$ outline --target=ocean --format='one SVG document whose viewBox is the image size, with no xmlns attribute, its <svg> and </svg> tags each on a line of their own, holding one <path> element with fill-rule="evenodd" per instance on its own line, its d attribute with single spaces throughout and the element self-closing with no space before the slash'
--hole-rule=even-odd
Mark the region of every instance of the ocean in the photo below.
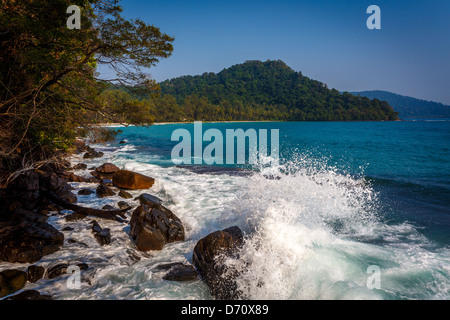
<svg viewBox="0 0 450 320">
<path fill-rule="evenodd" d="M 67 289 L 66 279 L 42 280 L 26 287 L 50 294 L 57 299 L 211 299 L 208 289 L 201 280 L 185 283 L 162 280 L 164 273 L 155 269 L 159 264 L 174 262 L 192 262 L 192 252 L 197 241 L 211 232 L 236 225 L 244 231 L 246 240 L 239 259 L 227 261 L 241 272 L 237 280 L 239 289 L 250 299 L 450 299 L 450 121 L 402 121 L 398 122 L 259 122 L 203 123 L 203 130 L 214 128 L 223 132 L 227 129 L 279 129 L 279 162 L 276 166 L 264 160 L 252 165 L 175 165 L 171 160 L 171 151 L 178 142 L 170 141 L 174 129 L 184 128 L 193 133 L 193 124 L 159 124 L 148 127 L 120 127 L 121 132 L 114 143 L 92 145 L 106 154 L 103 158 L 86 160 L 77 155 L 72 158 L 72 164 L 83 162 L 89 167 L 111 162 L 123 168 L 155 177 L 156 183 L 148 192 L 159 197 L 182 221 L 186 230 L 186 241 L 166 245 L 162 251 L 143 253 L 136 251 L 128 235 L 129 225 L 98 219 L 101 226 L 111 228 L 112 244 L 101 248 L 94 238 L 86 221 L 66 222 L 61 215 L 52 215 L 48 222 L 60 229 L 68 225 L 75 229 L 65 232 L 66 245 L 60 251 L 44 257 L 38 264 L 45 265 L 66 262 L 86 262 L 91 268 L 83 273 L 81 289 Z M 94 195 L 78 196 L 80 205 L 101 207 L 106 204 L 116 205 L 119 197 L 98 198 Z M 95 190 L 96 184 L 71 183 L 76 190 L 88 186 Z M 75 174 L 89 175 L 89 171 L 81 170 Z M 67 243 L 70 238 L 84 243 Z M 135 197 L 145 191 L 131 191 Z"/>
</svg>

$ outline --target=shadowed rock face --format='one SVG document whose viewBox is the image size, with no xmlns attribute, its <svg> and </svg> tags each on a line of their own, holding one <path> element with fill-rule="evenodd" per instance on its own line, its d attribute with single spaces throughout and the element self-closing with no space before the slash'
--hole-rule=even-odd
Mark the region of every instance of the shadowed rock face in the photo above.
<svg viewBox="0 0 450 320">
<path fill-rule="evenodd" d="M 239 293 L 234 279 L 239 275 L 236 271 L 230 269 L 225 265 L 224 260 L 228 257 L 237 257 L 240 249 L 243 243 L 243 236 L 242 232 L 238 227 L 234 226 L 226 229 L 214 232 L 199 240 L 194 249 L 193 258 L 193 262 L 205 283 L 209 286 L 211 293 L 215 298 L 225 300 L 231 300 L 239 298 Z"/>
<path fill-rule="evenodd" d="M 124 170 L 120 170 L 115 172 L 113 176 L 113 185 L 119 188 L 135 190 L 140 189 L 147 189 L 151 187 L 154 183 L 154 179 L 150 177 L 137 173 L 130 171 Z"/>
<path fill-rule="evenodd" d="M 130 234 L 136 244 L 137 249 L 142 251 L 157 250 L 161 250 L 167 242 L 183 241 L 185 237 L 184 228 L 179 218 L 168 209 L 161 205 L 154 203 L 152 206 L 143 204 L 136 208 L 132 215 L 130 222 Z"/>
<path fill-rule="evenodd" d="M 13 270 L 5 270 L 0 273 L 0 298 L 8 295 L 17 291 L 21 289 L 25 286 L 27 279 L 27 273 L 22 271 L 11 269 Z"/>
<path fill-rule="evenodd" d="M 18 221 L 0 222 L 0 260 L 16 263 L 33 263 L 39 260 L 44 256 L 55 252 L 63 246 L 64 239 L 64 235 L 52 226 L 44 222 Z"/>
</svg>

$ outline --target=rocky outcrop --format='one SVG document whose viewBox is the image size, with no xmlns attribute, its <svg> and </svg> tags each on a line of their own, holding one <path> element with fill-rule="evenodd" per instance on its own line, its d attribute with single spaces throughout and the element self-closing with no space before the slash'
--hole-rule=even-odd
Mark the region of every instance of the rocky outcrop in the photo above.
<svg viewBox="0 0 450 320">
<path fill-rule="evenodd" d="M 92 221 L 92 232 L 94 236 L 98 242 L 101 246 L 107 245 L 111 243 L 111 238 L 110 229 L 108 228 L 101 228 L 97 221 Z"/>
<path fill-rule="evenodd" d="M 5 270 L 0 273 L 0 298 L 11 294 L 21 289 L 25 286 L 27 279 L 27 273 L 19 270 L 12 269 L 10 270 Z"/>
<path fill-rule="evenodd" d="M 179 262 L 175 262 L 177 263 L 172 263 L 159 265 L 155 268 L 158 270 L 169 270 L 163 277 L 164 280 L 181 282 L 194 281 L 198 279 L 198 273 L 192 265 Z"/>
<path fill-rule="evenodd" d="M 185 237 L 184 228 L 179 218 L 173 213 L 171 211 L 160 204 L 156 204 L 150 205 L 143 204 L 134 210 L 130 222 L 130 234 L 133 240 L 135 241 L 137 249 L 142 251 L 157 250 L 161 250 L 165 244 L 177 241 L 183 241 Z"/>
<path fill-rule="evenodd" d="M 228 257 L 236 258 L 243 243 L 243 236 L 242 232 L 238 227 L 234 226 L 226 229 L 214 232 L 199 240 L 194 248 L 193 259 L 194 265 L 207 285 L 210 289 L 211 293 L 215 298 L 223 300 L 229 300 L 238 299 L 240 295 L 235 280 L 238 274 L 236 271 L 228 267 L 224 262 Z"/>
<path fill-rule="evenodd" d="M 140 189 L 147 189 L 151 187 L 154 183 L 154 179 L 150 177 L 137 173 L 130 171 L 124 170 L 120 170 L 115 172 L 113 176 L 113 185 L 119 188 L 135 190 Z"/>
<path fill-rule="evenodd" d="M 64 235 L 53 227 L 47 223 L 43 222 L 24 220 L 25 221 L 15 220 L 7 222 L 0 222 L 0 261 L 16 262 L 21 263 L 33 263 L 39 260 L 44 256 L 55 252 L 62 247 L 64 240 Z"/>
</svg>

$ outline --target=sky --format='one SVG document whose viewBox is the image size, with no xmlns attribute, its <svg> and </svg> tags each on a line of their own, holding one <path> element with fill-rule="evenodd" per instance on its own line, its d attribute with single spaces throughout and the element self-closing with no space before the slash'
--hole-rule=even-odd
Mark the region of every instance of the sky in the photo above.
<svg viewBox="0 0 450 320">
<path fill-rule="evenodd" d="M 165 33 L 175 37 L 173 55 L 147 71 L 157 82 L 185 75 L 197 75 L 206 72 L 218 72 L 233 65 L 250 60 L 282 60 L 294 70 L 340 91 L 384 90 L 421 99 L 435 101 L 450 105 L 450 0 L 343 0 L 339 1 L 321 0 L 237 0 L 201 0 L 197 1 L 179 0 L 122 0 L 123 13 L 126 18 L 138 18 L 161 29 Z M 370 15 L 366 11 L 371 4 L 381 8 L 381 29 L 369 30 L 365 24 Z M 99 69 L 105 78 L 113 75 L 107 69 Z"/>
</svg>

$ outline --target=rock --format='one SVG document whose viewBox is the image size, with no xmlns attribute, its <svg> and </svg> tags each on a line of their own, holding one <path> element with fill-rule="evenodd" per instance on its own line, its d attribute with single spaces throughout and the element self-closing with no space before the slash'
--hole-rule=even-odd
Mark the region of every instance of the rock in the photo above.
<svg viewBox="0 0 450 320">
<path fill-rule="evenodd" d="M 197 280 L 198 274 L 194 267 L 191 265 L 180 263 L 171 263 L 157 266 L 157 270 L 168 270 L 170 271 L 163 276 L 164 280 L 181 282 L 192 281 Z"/>
<path fill-rule="evenodd" d="M 53 266 L 47 269 L 46 279 L 53 279 L 66 274 L 68 273 L 67 271 L 71 265 L 70 265 L 66 263 L 62 263 Z M 89 267 L 86 263 L 81 263 L 77 264 L 73 264 L 76 266 L 80 268 L 80 270 L 85 270 Z"/>
<path fill-rule="evenodd" d="M 27 274 L 26 272 L 13 269 L 5 270 L 0 273 L 0 298 L 11 294 L 21 289 L 25 286 L 27 279 Z"/>
<path fill-rule="evenodd" d="M 92 227 L 92 231 L 95 237 L 101 246 L 110 244 L 111 242 L 111 238 L 110 229 L 108 228 L 101 228 L 97 221 L 92 221 L 93 226 Z"/>
<path fill-rule="evenodd" d="M 239 298 L 240 293 L 238 292 L 236 283 L 234 280 L 238 274 L 229 268 L 224 263 L 224 259 L 228 257 L 237 257 L 239 250 L 243 243 L 243 236 L 242 232 L 238 227 L 234 226 L 226 229 L 214 232 L 199 240 L 194 248 L 193 259 L 194 265 L 203 279 L 210 289 L 213 296 L 218 299 L 225 300 L 231 300 Z"/>
<path fill-rule="evenodd" d="M 147 189 L 151 187 L 154 183 L 154 179 L 150 177 L 137 173 L 130 171 L 124 170 L 120 170 L 113 174 L 113 182 L 114 186 L 125 189 L 129 189 L 133 190 L 140 189 Z"/>
<path fill-rule="evenodd" d="M 123 140 L 118 143 L 120 144 L 125 144 L 129 141 Z"/>
<path fill-rule="evenodd" d="M 41 266 L 32 265 L 30 266 L 29 266 L 27 271 L 28 281 L 32 283 L 34 283 L 41 279 L 44 275 L 45 271 L 45 268 Z"/>
<path fill-rule="evenodd" d="M 84 141 L 80 140 L 75 140 L 74 145 L 75 148 L 74 153 L 79 154 L 83 152 L 87 151 L 87 147 Z"/>
<path fill-rule="evenodd" d="M 86 218 L 86 215 L 81 214 L 77 212 L 75 212 L 71 214 L 66 216 L 65 219 L 68 222 L 78 221 L 83 219 Z"/>
<path fill-rule="evenodd" d="M 63 228 L 62 231 L 72 231 L 75 229 L 73 227 L 67 226 Z"/>
<path fill-rule="evenodd" d="M 40 185 L 43 190 L 49 191 L 54 193 L 60 198 L 70 203 L 76 203 L 77 199 L 76 195 L 71 192 L 72 188 L 67 182 L 67 181 L 57 175 L 57 174 L 39 170 L 37 170 L 40 177 Z"/>
<path fill-rule="evenodd" d="M 86 152 L 83 157 L 85 159 L 89 159 L 102 157 L 105 154 L 102 152 L 98 152 L 94 149 L 88 146 L 86 146 Z"/>
<path fill-rule="evenodd" d="M 160 205 L 162 204 L 162 200 L 157 197 L 150 194 L 144 193 L 145 194 L 141 194 L 139 197 L 135 198 L 135 200 L 139 200 L 141 205 L 143 204 L 152 207 L 156 205 Z"/>
<path fill-rule="evenodd" d="M 94 191 L 90 189 L 86 188 L 81 189 L 78 193 L 78 195 L 89 195 L 94 193 Z"/>
<path fill-rule="evenodd" d="M 101 184 L 97 187 L 96 192 L 96 193 L 98 197 L 102 198 L 110 196 L 114 196 L 115 194 L 113 190 L 106 186 L 102 184 Z"/>
<path fill-rule="evenodd" d="M 115 208 L 113 206 L 109 205 L 106 205 L 102 207 L 102 210 L 114 210 Z"/>
<path fill-rule="evenodd" d="M 133 240 L 135 241 L 137 249 L 141 251 L 158 250 L 162 249 L 166 243 L 177 241 L 183 241 L 185 236 L 184 229 L 180 220 L 168 209 L 160 205 L 152 207 L 145 205 L 140 205 L 133 213 L 130 222 L 130 234 Z"/>
<path fill-rule="evenodd" d="M 79 163 L 72 167 L 72 169 L 77 170 L 85 170 L 87 169 L 87 165 L 83 163 Z"/>
<path fill-rule="evenodd" d="M 104 185 L 109 187 L 113 186 L 112 180 L 110 179 L 101 179 L 100 183 Z"/>
<path fill-rule="evenodd" d="M 96 168 L 95 171 L 99 173 L 110 174 L 112 174 L 120 170 L 118 167 L 111 163 L 104 163 L 104 164 Z"/>
<path fill-rule="evenodd" d="M 132 198 L 132 195 L 128 192 L 124 190 L 120 190 L 118 194 L 118 196 L 119 196 L 125 199 L 129 199 Z"/>
<path fill-rule="evenodd" d="M 80 245 L 84 247 L 88 247 L 88 245 L 84 243 L 79 241 L 72 238 L 68 238 L 70 239 L 67 239 L 67 242 L 70 244 L 75 244 Z"/>
<path fill-rule="evenodd" d="M 14 296 L 11 296 L 5 299 L 6 300 L 51 300 L 51 296 L 47 295 L 41 295 L 38 291 L 34 290 L 26 290 Z"/>
<path fill-rule="evenodd" d="M 118 207 L 122 210 L 126 211 L 131 209 L 132 208 L 131 205 L 124 201 L 120 201 L 119 203 L 118 201 Z"/>
<path fill-rule="evenodd" d="M 64 240 L 64 235 L 46 222 L 16 221 L 11 222 L 0 222 L 0 261 L 16 262 L 21 263 L 33 263 L 39 260 L 44 256 L 58 251 L 63 244 Z"/>
</svg>

